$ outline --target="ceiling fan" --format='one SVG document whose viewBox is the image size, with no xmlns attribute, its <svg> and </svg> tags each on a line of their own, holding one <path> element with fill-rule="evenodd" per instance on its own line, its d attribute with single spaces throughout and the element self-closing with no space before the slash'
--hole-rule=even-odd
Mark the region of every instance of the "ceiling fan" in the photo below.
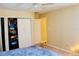
<svg viewBox="0 0 79 59">
<path fill-rule="evenodd" d="M 54 3 L 33 3 L 33 8 L 31 8 L 37 12 L 47 8 L 50 7 L 54 6 Z"/>
<path fill-rule="evenodd" d="M 33 3 L 33 6 L 36 7 L 41 7 L 52 6 L 55 4 L 53 3 Z"/>
</svg>

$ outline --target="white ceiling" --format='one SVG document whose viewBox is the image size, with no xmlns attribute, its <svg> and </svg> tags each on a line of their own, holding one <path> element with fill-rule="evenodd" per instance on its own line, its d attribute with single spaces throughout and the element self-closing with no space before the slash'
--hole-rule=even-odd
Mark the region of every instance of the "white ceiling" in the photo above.
<svg viewBox="0 0 79 59">
<path fill-rule="evenodd" d="M 37 12 L 42 13 L 47 12 L 51 10 L 55 10 L 60 8 L 67 7 L 73 5 L 75 5 L 75 2 L 74 4 L 70 3 L 0 3 L 0 9 L 4 9 L 15 10 L 22 10 L 20 11 L 32 10 L 33 12 Z"/>
</svg>

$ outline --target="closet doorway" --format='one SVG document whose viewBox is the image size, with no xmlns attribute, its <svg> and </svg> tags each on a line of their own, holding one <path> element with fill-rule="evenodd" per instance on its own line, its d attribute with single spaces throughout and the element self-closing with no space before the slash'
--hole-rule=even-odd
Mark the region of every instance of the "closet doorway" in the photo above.
<svg viewBox="0 0 79 59">
<path fill-rule="evenodd" d="M 9 43 L 9 50 L 10 50 L 14 49 L 19 48 L 18 39 L 18 29 L 17 22 L 17 18 L 8 18 L 8 31 Z"/>
</svg>

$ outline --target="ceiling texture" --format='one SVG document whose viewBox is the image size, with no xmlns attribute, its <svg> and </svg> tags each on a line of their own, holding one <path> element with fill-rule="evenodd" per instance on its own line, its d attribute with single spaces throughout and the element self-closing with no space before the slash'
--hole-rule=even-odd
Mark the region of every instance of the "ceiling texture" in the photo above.
<svg viewBox="0 0 79 59">
<path fill-rule="evenodd" d="M 0 9 L 4 9 L 13 10 L 18 10 L 23 11 L 32 10 L 34 12 L 44 13 L 49 11 L 54 10 L 61 8 L 68 7 L 68 6 L 77 5 L 74 3 L 0 3 Z"/>
</svg>

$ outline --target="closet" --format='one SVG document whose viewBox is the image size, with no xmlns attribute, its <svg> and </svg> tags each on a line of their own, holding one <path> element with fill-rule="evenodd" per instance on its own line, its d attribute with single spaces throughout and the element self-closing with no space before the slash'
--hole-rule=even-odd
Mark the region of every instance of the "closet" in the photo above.
<svg viewBox="0 0 79 59">
<path fill-rule="evenodd" d="M 14 49 L 19 48 L 18 37 L 18 27 L 17 22 L 17 18 L 8 18 L 8 36 L 9 46 L 9 50 L 10 50 Z"/>
<path fill-rule="evenodd" d="M 22 18 L 8 17 L 3 17 L 5 18 L 0 18 L 0 30 L 1 28 L 0 33 L 0 50 L 2 51 L 13 50 L 14 49 L 27 47 L 37 44 L 41 42 L 41 26 L 40 28 L 41 24 L 41 23 L 39 19 L 35 20 L 31 18 Z"/>
</svg>

